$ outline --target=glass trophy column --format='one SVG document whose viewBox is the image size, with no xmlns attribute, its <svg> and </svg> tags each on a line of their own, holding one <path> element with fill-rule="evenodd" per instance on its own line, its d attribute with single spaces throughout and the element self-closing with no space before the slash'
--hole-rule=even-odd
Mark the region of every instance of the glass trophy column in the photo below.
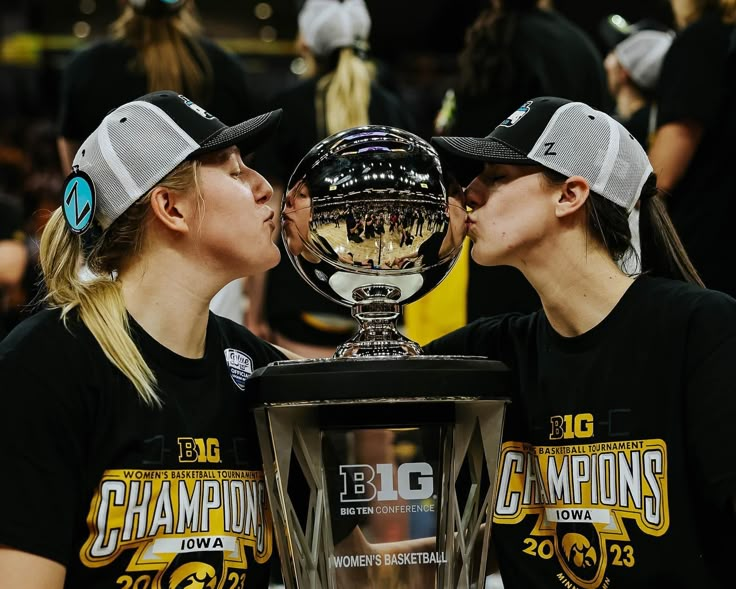
<svg viewBox="0 0 736 589">
<path fill-rule="evenodd" d="M 288 589 L 435 588 L 483 587 L 489 568 L 489 541 L 498 460 L 505 407 L 511 389 L 510 374 L 503 364 L 478 358 L 417 356 L 404 358 L 348 358 L 328 360 L 278 362 L 255 372 L 247 382 L 246 393 L 252 396 L 284 581 Z"/>
</svg>

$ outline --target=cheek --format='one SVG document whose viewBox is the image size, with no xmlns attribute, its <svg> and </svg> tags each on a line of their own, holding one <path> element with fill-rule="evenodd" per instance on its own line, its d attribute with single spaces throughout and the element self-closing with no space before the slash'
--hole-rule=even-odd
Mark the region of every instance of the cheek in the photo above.
<svg viewBox="0 0 736 589">
<path fill-rule="evenodd" d="M 491 198 L 479 212 L 478 221 L 480 228 L 477 241 L 486 247 L 490 247 L 495 250 L 510 251 L 527 242 L 535 239 L 540 230 L 539 213 L 533 207 L 525 205 L 523 196 L 517 193 L 512 195 L 499 195 L 497 199 Z"/>
</svg>

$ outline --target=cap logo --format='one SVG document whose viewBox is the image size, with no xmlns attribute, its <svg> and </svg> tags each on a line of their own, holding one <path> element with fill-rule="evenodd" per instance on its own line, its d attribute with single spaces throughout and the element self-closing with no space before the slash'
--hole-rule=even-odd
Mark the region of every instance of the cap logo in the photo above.
<svg viewBox="0 0 736 589">
<path fill-rule="evenodd" d="M 88 230 L 93 221 L 96 207 L 96 197 L 94 185 L 90 177 L 85 173 L 76 169 L 66 178 L 63 189 L 62 210 L 69 229 L 76 234 L 81 234 Z"/>
<path fill-rule="evenodd" d="M 179 95 L 179 98 L 191 109 L 201 116 L 206 119 L 212 119 L 216 117 L 206 111 L 201 107 L 195 103 L 191 100 L 182 95 Z"/>
<path fill-rule="evenodd" d="M 522 119 L 530 110 L 533 101 L 529 100 L 522 105 L 513 113 L 507 118 L 502 121 L 499 126 L 506 127 L 512 127 Z"/>
</svg>

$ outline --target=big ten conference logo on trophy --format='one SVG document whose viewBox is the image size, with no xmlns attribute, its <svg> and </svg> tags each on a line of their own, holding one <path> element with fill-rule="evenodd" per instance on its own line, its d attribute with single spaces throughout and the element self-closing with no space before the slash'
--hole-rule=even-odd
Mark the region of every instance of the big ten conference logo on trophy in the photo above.
<svg viewBox="0 0 736 589">
<path fill-rule="evenodd" d="M 374 501 L 381 503 L 389 501 L 395 501 L 400 498 L 406 500 L 421 500 L 431 498 L 434 492 L 433 469 L 431 465 L 425 462 L 399 464 L 395 478 L 394 475 L 395 465 L 387 463 L 378 464 L 374 467 L 366 464 L 350 465 L 339 465 L 339 471 L 342 482 L 342 490 L 340 494 L 340 502 L 353 504 Z M 341 515 L 372 514 L 377 510 L 370 506 L 340 507 Z M 391 513 L 396 511 L 395 507 L 381 506 L 378 512 Z M 425 511 L 434 511 L 434 505 L 429 505 Z"/>
</svg>

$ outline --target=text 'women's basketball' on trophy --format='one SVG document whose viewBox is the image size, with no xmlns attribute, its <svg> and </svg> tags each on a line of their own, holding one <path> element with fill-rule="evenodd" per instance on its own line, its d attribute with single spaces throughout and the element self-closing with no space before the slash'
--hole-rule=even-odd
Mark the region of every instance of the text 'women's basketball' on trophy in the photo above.
<svg viewBox="0 0 736 589">
<path fill-rule="evenodd" d="M 253 402 L 281 568 L 287 589 L 409 589 L 482 587 L 490 569 L 489 544 L 502 425 L 511 384 L 506 366 L 483 358 L 426 356 L 418 345 L 399 334 L 395 325 L 402 306 L 424 296 L 444 278 L 458 258 L 466 230 L 461 187 L 444 177 L 438 156 L 429 143 L 406 131 L 390 127 L 368 126 L 345 130 L 317 144 L 303 159 L 288 182 L 282 208 L 282 236 L 289 256 L 299 274 L 323 295 L 350 307 L 360 327 L 357 335 L 339 347 L 333 359 L 276 362 L 255 372 L 246 382 L 246 393 Z"/>
</svg>

